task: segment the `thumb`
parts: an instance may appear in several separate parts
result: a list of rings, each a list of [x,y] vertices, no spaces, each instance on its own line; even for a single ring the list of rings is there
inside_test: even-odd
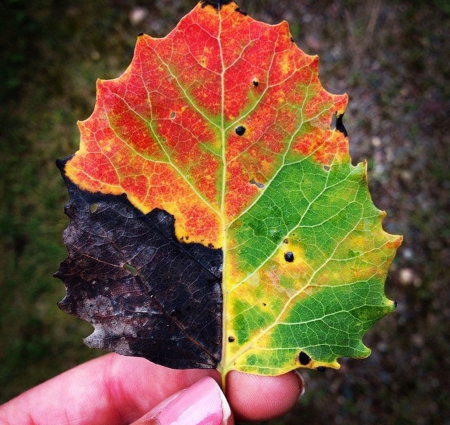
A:
[[[174,394],[162,402],[145,415],[138,420],[132,423],[132,425],[170,425],[175,423],[179,425],[233,425],[234,423],[229,405],[224,395],[219,386],[213,378],[209,377],[204,377],[189,387]]]

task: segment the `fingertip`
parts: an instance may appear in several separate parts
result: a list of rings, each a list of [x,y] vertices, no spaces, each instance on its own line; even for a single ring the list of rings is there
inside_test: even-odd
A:
[[[260,376],[231,371],[227,377],[227,383],[226,394],[234,415],[237,420],[255,421],[260,420],[268,420],[276,418],[285,414],[295,406],[298,400],[304,394],[304,383],[303,379],[299,373],[295,371],[279,376]]]

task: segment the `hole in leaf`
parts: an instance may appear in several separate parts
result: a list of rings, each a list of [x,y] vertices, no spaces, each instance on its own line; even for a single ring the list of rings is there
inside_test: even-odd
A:
[[[254,78],[252,82],[252,83],[254,87],[258,87],[259,83],[258,79],[256,78]]]
[[[318,366],[320,367],[317,367],[316,371],[317,369],[317,371],[322,373],[325,372],[326,368],[327,367],[322,366]]]
[[[324,164],[323,169],[328,172],[329,170],[330,172],[331,167],[327,165],[325,165]]]
[[[123,268],[129,272],[134,276],[137,276],[138,272],[136,268],[129,264],[125,264],[124,263]]]
[[[240,136],[243,136],[245,134],[246,130],[247,129],[243,126],[238,126],[235,130],[236,134]]]
[[[285,253],[284,256],[286,262],[293,262],[294,260],[294,256],[293,252],[289,251]]]
[[[90,213],[95,213],[98,209],[99,206],[98,203],[91,203],[89,207]]]
[[[345,137],[348,137],[348,134],[346,129],[343,123],[343,118],[344,114],[338,115],[336,113],[336,130],[337,130],[342,133]]]
[[[235,338],[233,336],[229,336],[228,339],[229,342],[231,343],[235,341]]]
[[[251,184],[255,185],[259,188],[261,189],[265,187],[266,186],[262,183],[255,181],[257,180],[252,179],[248,182]]]
[[[312,358],[305,353],[306,352],[301,351],[299,355],[299,360],[301,365],[306,365],[310,363],[311,359]]]
[[[394,307],[397,308],[398,304],[398,303],[395,299],[394,303]]]
[[[174,111],[173,110],[170,114],[169,118],[170,116],[170,120],[171,118],[173,120],[176,116],[176,112]]]

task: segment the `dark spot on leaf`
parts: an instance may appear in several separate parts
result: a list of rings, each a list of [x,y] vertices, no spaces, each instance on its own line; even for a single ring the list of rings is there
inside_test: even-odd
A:
[[[330,172],[331,167],[327,165],[325,165],[324,164],[323,169],[328,172],[329,170]]]
[[[284,240],[283,238],[283,243],[286,244],[288,244],[288,240],[286,237]]]
[[[254,78],[256,79],[253,79],[252,83],[254,87],[258,87],[259,83],[258,79]]]
[[[235,130],[236,134],[240,136],[243,136],[245,134],[246,130],[247,129],[243,126],[238,126]]]
[[[247,16],[247,13],[243,11],[238,7],[234,10],[237,12],[238,12],[244,16]]]
[[[89,205],[89,210],[91,213],[95,213],[98,209],[99,206],[98,203],[93,203]]]
[[[301,351],[299,355],[299,360],[301,365],[308,365],[310,363],[311,359],[305,352]]]
[[[170,120],[171,118],[173,120],[176,116],[176,112],[174,111],[173,110],[170,114],[169,118],[170,116]]]
[[[134,276],[137,276],[138,274],[138,272],[136,268],[129,264],[125,264],[124,263],[123,268],[129,272]]]
[[[252,179],[248,182],[251,184],[255,185],[259,188],[261,189],[265,187],[266,186],[262,183],[255,181],[257,180]]]
[[[343,123],[343,118],[344,114],[340,114],[342,115],[336,115],[336,130],[340,131],[346,137],[348,137],[348,134],[346,129]]]
[[[262,304],[264,307],[268,305],[267,304],[263,302]]]
[[[320,367],[317,367],[316,371],[317,369],[317,371],[322,373],[325,372],[326,368],[327,367],[322,366],[318,366]]]
[[[229,336],[228,339],[229,342],[231,343],[235,341],[235,338],[233,336]]]
[[[284,256],[286,262],[293,262],[294,260],[294,256],[293,252],[289,251],[285,253]]]

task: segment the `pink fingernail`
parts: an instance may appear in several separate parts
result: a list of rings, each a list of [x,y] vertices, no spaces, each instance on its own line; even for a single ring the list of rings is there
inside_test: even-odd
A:
[[[299,398],[303,396],[305,392],[305,382],[303,377],[300,372],[301,371],[295,370],[293,371],[299,379],[301,383],[302,388],[301,392],[299,396]]]
[[[230,419],[231,411],[227,401],[215,380],[206,376],[188,388],[176,394],[154,409],[151,416],[153,420],[157,419],[160,425],[226,425]]]

